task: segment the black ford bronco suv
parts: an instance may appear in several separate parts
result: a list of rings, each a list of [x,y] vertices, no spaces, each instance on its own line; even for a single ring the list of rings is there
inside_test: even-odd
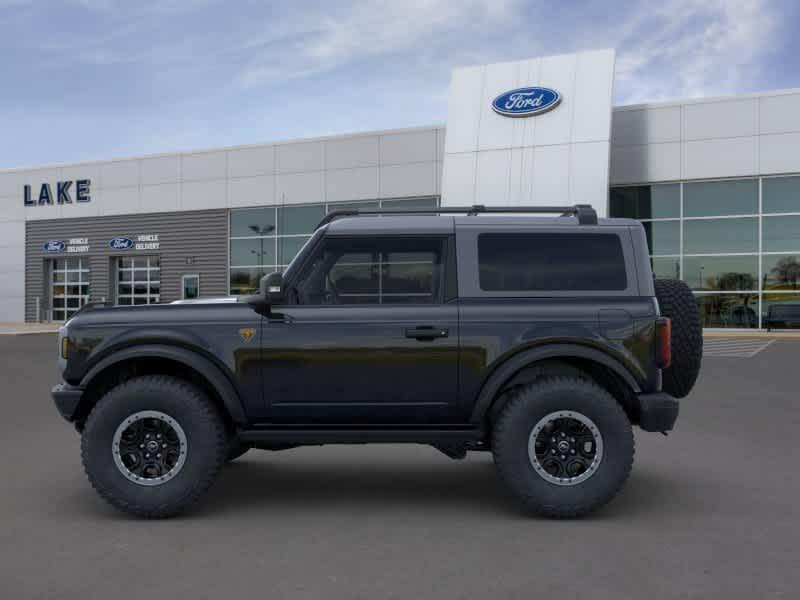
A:
[[[328,214],[285,272],[264,276],[258,294],[226,301],[124,307],[86,306],[59,330],[58,361],[65,381],[51,392],[59,412],[82,433],[82,460],[90,482],[103,498],[121,510],[145,517],[166,517],[184,510],[211,486],[224,464],[250,449],[281,450],[303,445],[374,443],[430,444],[452,458],[463,458],[467,451],[492,451],[500,477],[531,512],[552,517],[575,517],[601,507],[619,491],[631,471],[634,452],[633,424],[650,433],[672,430],[682,397],[690,392],[701,366],[702,334],[696,303],[683,282],[653,279],[644,228],[636,220],[598,219],[593,208],[579,207],[492,207],[343,211]],[[556,218],[520,213],[560,213]]]

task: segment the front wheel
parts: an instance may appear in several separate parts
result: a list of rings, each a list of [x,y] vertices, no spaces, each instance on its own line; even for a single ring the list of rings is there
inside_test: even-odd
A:
[[[577,517],[594,511],[612,499],[624,484],[631,470],[634,452],[634,440],[630,422],[619,404],[607,391],[588,379],[572,377],[549,377],[515,391],[501,412],[493,428],[493,454],[500,476],[530,511],[543,516],[561,518]]]
[[[103,498],[118,509],[138,516],[156,518],[172,516],[185,510],[199,498],[214,482],[224,462],[228,448],[224,424],[215,406],[200,389],[183,380],[167,376],[142,376],[123,382],[106,393],[92,409],[82,433],[81,445],[84,468],[92,485]]]

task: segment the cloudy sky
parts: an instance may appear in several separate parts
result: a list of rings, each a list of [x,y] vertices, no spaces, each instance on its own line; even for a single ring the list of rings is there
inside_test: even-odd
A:
[[[622,104],[793,87],[800,87],[799,3],[792,0],[527,0],[310,0],[282,2],[247,0],[0,0],[0,169],[248,143],[358,131],[445,123],[449,71],[454,67],[606,47],[618,48],[614,103]]]

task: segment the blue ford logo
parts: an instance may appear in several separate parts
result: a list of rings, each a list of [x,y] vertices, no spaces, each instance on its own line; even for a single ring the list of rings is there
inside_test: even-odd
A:
[[[525,117],[544,113],[556,107],[561,99],[560,93],[552,89],[541,87],[527,87],[507,91],[497,96],[492,103],[492,109],[500,115],[512,117]]]
[[[60,240],[50,240],[44,243],[44,252],[63,252],[65,248],[65,242]]]
[[[134,246],[134,242],[130,239],[125,237],[116,237],[111,240],[109,244],[111,249],[118,250],[126,250],[131,248]]]

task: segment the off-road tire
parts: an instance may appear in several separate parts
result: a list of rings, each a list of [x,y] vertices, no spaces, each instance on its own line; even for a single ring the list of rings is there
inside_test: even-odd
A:
[[[696,382],[701,366],[703,347],[702,325],[696,301],[689,287],[682,281],[670,279],[656,279],[654,282],[656,295],[662,315],[671,319],[672,324],[671,328],[672,364],[662,372],[662,390],[677,398],[682,398],[688,395]]]
[[[593,512],[611,500],[623,486],[632,468],[634,452],[634,439],[631,424],[621,406],[607,391],[589,379],[570,377],[551,377],[515,390],[501,411],[493,426],[492,439],[494,460],[500,477],[516,496],[520,498],[527,509],[538,515],[555,518],[574,518]],[[586,480],[569,486],[554,484],[542,477],[534,468],[528,453],[529,440],[536,423],[555,411],[573,411],[587,417],[596,425],[602,436],[603,456],[596,471]]]
[[[82,433],[81,448],[83,466],[91,484],[102,498],[121,511],[145,518],[161,518],[173,516],[186,510],[214,483],[223,465],[228,448],[224,423],[215,406],[199,388],[183,380],[168,376],[154,375],[137,377],[126,381],[111,389],[99,400],[90,413]],[[186,436],[186,457],[182,467],[174,477],[158,485],[150,486],[139,485],[127,478],[115,463],[112,451],[112,443],[116,429],[132,415],[141,411],[159,411],[169,416],[179,424]]]

